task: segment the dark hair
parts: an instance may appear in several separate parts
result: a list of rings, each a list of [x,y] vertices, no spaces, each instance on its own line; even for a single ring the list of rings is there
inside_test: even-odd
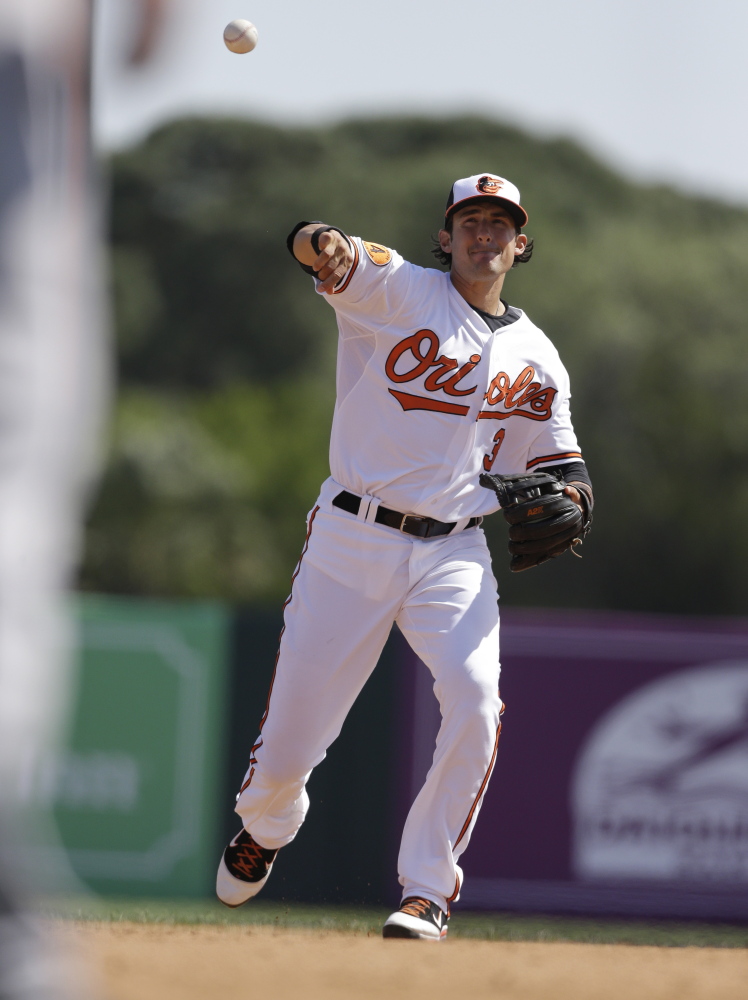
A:
[[[431,251],[435,258],[444,266],[451,268],[452,259],[452,255],[444,251],[441,246],[437,237],[432,236],[431,239],[433,246]],[[512,268],[518,266],[518,264],[528,262],[532,257],[534,246],[534,240],[529,238],[525,249],[521,254],[516,256],[512,264]],[[450,216],[445,222],[444,229],[452,235],[453,227],[453,216]],[[521,228],[515,227],[516,236],[520,234]]]

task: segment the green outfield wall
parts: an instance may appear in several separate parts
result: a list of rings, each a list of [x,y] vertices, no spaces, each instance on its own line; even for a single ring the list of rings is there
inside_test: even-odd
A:
[[[87,595],[76,601],[80,630],[79,678],[72,735],[53,777],[55,812],[62,841],[76,875],[96,892],[106,896],[199,897],[212,894],[217,861],[224,843],[240,829],[234,803],[266,703],[282,622],[281,609],[239,608],[215,603],[147,600]],[[342,733],[309,783],[314,805],[300,837],[283,852],[283,861],[266,893],[269,899],[377,903],[396,897],[395,837],[397,671],[403,639],[394,632],[378,666],[346,721]]]
[[[218,781],[223,771],[226,745],[224,734],[231,617],[226,608],[214,603],[166,602],[92,596],[79,598],[80,642],[79,690],[69,747],[59,762],[55,785],[55,811],[60,833],[76,874],[96,891],[108,894],[198,896],[209,892],[220,823]]]

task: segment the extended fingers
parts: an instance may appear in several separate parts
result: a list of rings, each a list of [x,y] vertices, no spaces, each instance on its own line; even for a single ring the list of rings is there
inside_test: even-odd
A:
[[[324,292],[332,291],[348,270],[352,264],[353,256],[347,240],[340,234],[331,231],[321,234],[319,239],[320,253],[313,265],[320,283],[320,289]]]
[[[319,287],[320,291],[327,293],[333,292],[348,270],[345,266],[339,265],[323,280],[321,280]]]
[[[346,259],[351,259],[351,255],[347,243],[345,245],[335,244],[328,247],[322,248],[320,253],[313,265],[314,270],[318,273],[318,277],[324,280],[327,276],[324,271],[329,273],[341,264],[346,262]]]

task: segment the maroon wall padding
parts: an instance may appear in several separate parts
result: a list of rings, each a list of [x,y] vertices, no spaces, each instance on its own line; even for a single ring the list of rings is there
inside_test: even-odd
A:
[[[699,619],[620,613],[551,612],[510,610],[502,612],[502,696],[507,706],[496,765],[469,848],[461,859],[466,879],[459,904],[464,908],[748,920],[748,622],[744,619]],[[427,669],[412,655],[403,679],[399,753],[403,761],[396,829],[428,768],[439,719]],[[604,861],[589,860],[588,830],[603,831]],[[574,776],[586,747],[591,763],[585,775]],[[622,720],[615,731],[608,713],[618,710]],[[596,727],[600,739],[591,751],[589,742]],[[584,809],[575,804],[575,795],[589,801]],[[575,828],[581,852],[575,864]]]

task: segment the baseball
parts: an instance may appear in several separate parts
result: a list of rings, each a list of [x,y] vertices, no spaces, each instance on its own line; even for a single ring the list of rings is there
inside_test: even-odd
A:
[[[257,28],[249,21],[244,19],[235,19],[226,26],[223,35],[226,46],[232,52],[241,54],[250,52],[255,48],[258,38]]]

